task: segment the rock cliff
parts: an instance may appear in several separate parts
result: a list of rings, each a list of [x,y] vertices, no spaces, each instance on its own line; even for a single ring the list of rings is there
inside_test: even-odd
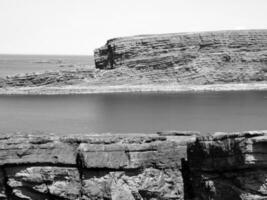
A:
[[[211,136],[200,136],[195,132],[160,132],[156,134],[122,134],[80,135],[61,136],[53,135],[29,135],[17,134],[1,135],[0,140],[0,199],[7,200],[114,200],[226,200],[260,200],[267,199],[267,170],[267,131],[250,131],[239,133],[216,133]]]
[[[119,200],[178,199],[183,199],[183,181],[181,169],[181,158],[186,157],[186,143],[195,139],[195,134],[191,133],[169,132],[149,135],[135,134],[71,135],[73,136],[40,135],[28,135],[12,134],[0,136],[0,199],[7,200],[111,200]]]
[[[209,84],[218,83],[267,81],[267,30],[248,30],[246,31],[229,31],[190,33],[165,34],[159,35],[147,35],[119,38],[108,40],[105,46],[95,50],[95,64],[97,69],[111,69],[136,76],[140,75],[139,80],[141,82],[154,83],[166,83],[175,82],[185,84]]]
[[[196,142],[192,143],[188,146],[188,164],[190,167],[191,185],[193,196],[200,200],[258,200],[267,199],[267,170],[267,131],[249,131],[251,132],[235,133],[217,133],[210,137],[201,137],[197,138]]]
[[[117,92],[131,92],[135,91],[142,92],[152,91],[163,92],[170,92],[189,91],[196,90],[200,91],[207,90],[211,91],[239,89],[254,90],[267,89],[267,30],[244,30],[242,31],[227,31],[192,33],[185,33],[154,35],[147,35],[119,38],[108,40],[106,45],[94,51],[95,66],[86,67],[82,67],[77,66],[76,69],[64,70],[32,74],[23,74],[15,76],[3,77],[0,76],[0,94],[31,94],[82,93]]]

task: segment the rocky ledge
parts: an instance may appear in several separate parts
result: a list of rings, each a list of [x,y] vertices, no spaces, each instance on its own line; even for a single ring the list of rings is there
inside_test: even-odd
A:
[[[160,199],[164,200],[175,199],[183,199],[184,194],[182,173],[181,170],[181,158],[186,158],[186,143],[195,139],[195,133],[181,132],[165,132],[151,135],[133,134],[74,135],[70,136],[42,135],[28,135],[12,134],[0,136],[0,199],[7,200],[102,200],[134,200]]]
[[[17,134],[1,135],[0,140],[0,199],[7,200],[173,200],[260,200],[267,199],[267,131],[250,131],[239,133],[216,133],[211,136],[201,136],[196,132],[184,132],[172,131],[170,132],[160,132],[156,134],[114,134],[61,136],[53,135],[27,135]]]
[[[188,166],[190,167],[191,185],[191,195],[200,200],[260,200],[267,199],[267,131],[249,131],[251,132],[235,133],[217,133],[210,137],[198,137],[196,141],[188,146]]]

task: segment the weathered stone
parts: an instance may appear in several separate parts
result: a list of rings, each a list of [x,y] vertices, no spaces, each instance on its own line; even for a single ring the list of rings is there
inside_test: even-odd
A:
[[[38,167],[10,167],[5,169],[7,177],[7,183],[10,188],[12,197],[10,198],[35,200],[48,199],[68,199],[72,200],[79,199],[81,189],[81,185],[79,173],[77,168],[61,167],[44,167],[46,166]]]
[[[76,147],[72,145],[65,143],[59,141],[57,137],[53,136],[46,136],[22,135],[15,135],[11,137],[3,138],[0,143],[0,165],[13,164],[42,164],[40,163],[47,164],[69,164],[76,165]]]
[[[191,168],[199,168],[203,170],[212,170],[222,171],[227,170],[248,168],[257,166],[260,167],[267,167],[267,131],[260,131],[258,132],[246,132],[238,134],[236,133],[231,134],[226,133],[223,135],[222,133],[213,135],[215,137],[207,138],[199,138],[196,142],[189,145],[188,152],[189,160]]]
[[[125,181],[121,179],[113,179],[111,183],[110,190],[111,188],[111,199],[114,200],[126,200],[124,199],[131,200],[135,200],[135,197],[133,195],[131,190]]]
[[[137,200],[156,199],[161,199],[165,200],[174,199],[182,200],[184,195],[183,190],[183,176],[181,170],[181,160],[185,155],[187,142],[194,140],[195,136],[190,134],[189,136],[184,135],[170,134],[165,136],[158,134],[106,134],[58,136],[54,135],[33,135],[16,134],[12,135],[0,135],[0,199],[6,200],[61,200],[65,199],[74,200],[108,200],[133,199]]]
[[[215,200],[234,200],[238,199],[243,200],[259,200],[267,198],[267,173],[266,169],[267,165],[267,131],[252,131],[254,132],[232,133],[216,133],[212,136],[206,137],[200,137],[188,146],[188,158],[192,183],[194,196],[202,200],[210,199]]]
[[[83,172],[83,199],[128,199],[124,197],[127,196],[131,199],[154,199],[152,198],[161,199],[183,199],[183,182],[181,173],[178,169],[176,170],[167,169],[165,170],[160,170],[152,168],[147,168],[143,171],[120,171],[112,172],[106,171],[106,173],[100,172],[99,173],[87,170]]]
[[[6,192],[5,183],[6,180],[4,179],[6,179],[5,174],[2,168],[0,168],[0,200],[7,200]]]
[[[118,67],[122,72],[120,77],[125,77],[123,68],[134,70],[127,73],[135,76],[139,82],[153,83],[172,83],[177,82],[185,84],[209,84],[218,83],[262,81],[267,80],[266,68],[267,60],[267,30],[244,30],[242,31],[225,31],[211,32],[189,33],[163,34],[155,35],[146,35],[109,39],[105,45],[94,52],[96,68],[103,69],[114,69],[109,71],[119,72]],[[137,71],[141,71],[140,75]]]
[[[115,144],[100,145],[88,144],[83,143],[78,147],[79,153],[79,159],[83,168],[99,168],[122,169],[132,169],[140,168],[153,167],[162,169],[167,168],[180,168],[181,164],[180,163],[181,156],[185,155],[185,149],[182,145],[181,150],[179,145],[172,141],[162,141],[160,142],[157,141],[149,143],[145,143]]]
[[[170,141],[165,141],[167,142],[163,142],[147,145],[148,144],[140,145],[128,145],[127,147],[129,151],[129,156],[130,162],[128,167],[131,168],[142,168],[153,167],[158,169],[173,168],[178,168],[178,170],[181,166],[181,159],[185,152],[185,148],[181,147],[174,142]]]
[[[79,159],[81,163],[83,176],[82,181],[83,195],[83,199],[124,199],[126,195],[128,198],[141,199],[183,199],[183,192],[184,188],[181,170],[181,159],[186,155],[186,138],[187,136],[187,142],[192,141],[195,135],[186,136],[184,134],[182,136],[172,135],[164,138],[160,137],[145,137],[141,135],[129,136],[125,136],[122,140],[118,140],[116,143],[96,144],[81,143],[79,147]],[[182,140],[178,140],[181,136]]]
[[[89,144],[81,144],[79,147],[79,152],[81,163],[84,168],[103,168],[118,169],[123,168],[128,165],[129,160],[127,154],[126,154],[124,146],[119,145],[115,144],[105,145],[97,144],[99,145]]]
[[[94,77],[95,75],[95,71],[89,68],[89,69],[64,70],[39,73],[25,74],[24,74],[6,77],[7,78],[0,78],[0,87],[21,87],[42,86],[49,86],[54,85],[52,86],[67,85],[71,85],[74,83],[80,83],[85,78],[90,79]]]

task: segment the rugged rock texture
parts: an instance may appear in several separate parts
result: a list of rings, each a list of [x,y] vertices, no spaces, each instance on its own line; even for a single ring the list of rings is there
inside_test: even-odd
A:
[[[201,137],[197,138],[196,142],[192,143],[188,146],[188,160],[191,172],[191,184],[192,190],[191,197],[197,197],[194,199],[207,200],[207,199],[214,200],[258,200],[267,199],[267,131],[250,131],[252,132],[234,133],[217,133],[211,137]]]
[[[114,87],[114,90],[110,89],[111,92],[117,91],[116,87],[121,87],[120,91],[139,91],[138,86],[146,88],[144,91],[153,91],[163,86],[163,91],[169,91],[168,86],[173,91],[180,87],[187,86],[206,86],[214,86],[216,91],[216,85],[226,85],[230,83],[246,83],[252,85],[251,83],[263,84],[267,84],[267,30],[248,30],[246,31],[227,31],[213,32],[169,34],[157,35],[148,35],[120,38],[109,40],[104,47],[94,50],[95,66],[74,68],[52,72],[4,77],[0,77],[0,92],[4,93],[9,90],[11,94],[18,89],[26,89],[26,93],[36,89],[38,94],[38,88],[41,94],[43,89],[51,89],[52,93],[56,93],[63,87],[70,88],[71,85],[79,94],[79,88],[95,88],[96,92],[100,87],[105,88]],[[60,89],[53,91],[53,87]],[[261,87],[257,85],[254,89]],[[155,89],[150,89],[152,85]]]
[[[196,133],[180,132],[163,132],[151,135],[133,134],[127,134],[121,135],[117,134],[60,136],[52,135],[25,135],[13,134],[5,135],[0,137],[0,199],[7,200],[109,200],[126,200],[178,199],[183,199],[183,181],[181,169],[181,159],[186,157],[186,143],[194,140]]]
[[[163,83],[176,82],[186,84],[207,84],[218,83],[241,82],[262,81],[267,80],[267,30],[249,30],[245,31],[227,31],[213,32],[191,33],[165,34],[159,35],[145,35],[112,39],[107,41],[106,45],[100,48],[95,50],[95,62],[96,68],[103,69],[116,69],[112,71],[117,73],[121,71],[128,76],[132,74],[140,76],[138,81],[154,83],[152,82]]]
[[[84,79],[91,79],[95,77],[95,70],[89,69],[78,69],[74,70],[64,70],[39,73],[25,74],[13,76],[10,76],[3,78],[0,77],[0,88],[3,87],[22,87],[41,86],[47,86],[51,85],[55,86],[66,85],[71,85],[80,83],[84,81]]]
[[[0,137],[0,199],[7,200],[121,200],[215,200],[260,200],[267,199],[267,131],[254,131],[239,133],[216,133],[212,136],[200,136],[196,138],[197,132],[183,132],[171,131],[148,135],[132,134],[74,135],[70,136],[42,135],[5,135]]]

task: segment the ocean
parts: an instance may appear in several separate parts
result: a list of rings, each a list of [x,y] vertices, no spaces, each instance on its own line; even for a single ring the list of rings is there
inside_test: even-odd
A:
[[[153,133],[163,130],[192,130],[201,131],[203,135],[217,131],[237,131],[267,129],[266,121],[267,115],[267,91],[245,92],[218,92],[166,94],[140,94],[136,93],[124,94],[100,94],[78,95],[56,95],[52,96],[30,95],[0,96],[0,133],[20,132],[29,133],[41,132],[46,133],[72,134],[86,134],[110,132],[113,133]]]
[[[89,56],[81,56],[47,55],[6,55],[0,54],[0,77],[5,77],[10,75],[14,75],[26,73],[39,72],[43,72],[52,70],[69,69],[73,68],[74,67],[81,67],[94,66],[94,63],[93,56],[87,55]]]
[[[124,94],[99,94],[77,95],[55,95],[51,96],[39,95],[12,95],[10,96],[0,95],[0,133],[20,132],[31,133],[38,132],[68,134],[82,133],[86,134],[107,132],[124,133],[134,132],[143,133],[152,133],[163,130],[193,130],[200,131],[204,134],[211,133],[217,131],[237,131],[261,129],[267,129],[266,123],[267,113],[267,91],[246,91],[244,92],[214,92],[192,93],[162,94],[151,93],[147,94],[134,93]],[[76,67],[94,67],[93,56],[72,56],[40,55],[0,55],[0,73],[2,77],[24,73],[40,72],[52,70],[69,69]]]

